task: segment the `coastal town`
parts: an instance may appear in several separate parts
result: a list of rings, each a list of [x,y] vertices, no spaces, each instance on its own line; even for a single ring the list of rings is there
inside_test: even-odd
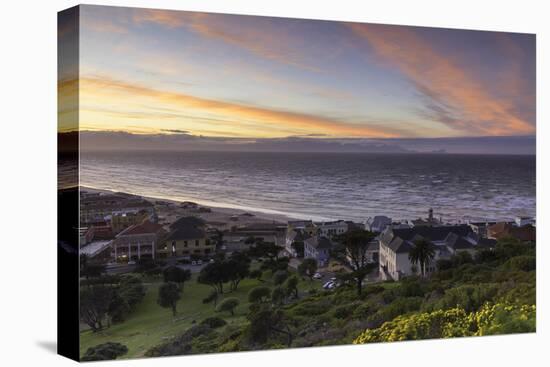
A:
[[[426,207],[426,216],[407,220],[378,215],[360,222],[343,219],[320,221],[236,208],[213,207],[187,200],[174,200],[80,187],[80,224],[72,230],[79,234],[80,352],[82,360],[148,357],[342,344],[531,332],[535,331],[536,219],[524,215],[508,221],[497,220],[452,222],[437,215],[437,208]]]
[[[229,256],[233,253],[249,250],[252,245],[259,242],[273,244],[280,249],[279,255],[289,258],[289,266],[295,269],[306,259],[314,259],[318,270],[315,277],[322,279],[324,272],[331,275],[353,271],[354,266],[349,256],[340,256],[338,250],[340,236],[353,231],[367,231],[374,234],[365,249],[365,262],[374,265],[366,280],[371,282],[397,280],[423,271],[426,276],[436,270],[435,265],[438,260],[447,260],[460,253],[469,253],[472,257],[479,249],[493,249],[499,239],[513,238],[523,242],[534,242],[536,238],[536,223],[533,217],[519,217],[512,221],[496,221],[449,223],[435,217],[433,209],[429,208],[425,218],[397,221],[382,215],[366,219],[361,223],[341,219],[321,222],[310,220],[286,220],[280,216],[275,218],[238,210],[225,210],[207,207],[190,201],[179,202],[168,200],[154,199],[123,193],[81,189],[80,194],[80,254],[86,256],[90,262],[106,265],[107,272],[118,273],[131,272],[139,261],[146,259],[163,261],[169,264],[176,264],[196,272],[218,255]],[[434,245],[434,254],[425,265],[425,269],[418,269],[418,264],[411,261],[410,253],[416,242],[423,239],[429,241]],[[337,286],[336,281],[326,281],[327,288]]]

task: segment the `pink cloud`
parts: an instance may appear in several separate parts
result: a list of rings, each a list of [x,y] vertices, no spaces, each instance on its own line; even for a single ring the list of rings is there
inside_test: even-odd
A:
[[[427,110],[426,117],[430,117],[449,126],[461,134],[506,135],[531,134],[535,132],[533,124],[521,117],[516,110],[516,101],[497,97],[490,92],[484,85],[466,70],[432,46],[429,42],[418,35],[413,29],[399,26],[370,25],[366,24],[348,24],[355,34],[367,40],[380,58],[397,69],[411,81],[427,100]],[[504,88],[517,89],[517,71],[511,70],[514,75],[502,80]]]

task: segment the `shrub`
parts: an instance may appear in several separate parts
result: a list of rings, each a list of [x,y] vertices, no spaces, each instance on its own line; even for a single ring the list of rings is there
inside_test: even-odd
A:
[[[394,301],[396,297],[396,296],[393,290],[389,289],[385,289],[381,294],[382,299],[384,303],[388,304]]]
[[[499,286],[494,284],[480,284],[476,285],[465,285],[446,290],[444,296],[432,305],[425,306],[430,310],[439,309],[449,309],[455,307],[459,307],[469,312],[474,311],[481,307],[485,302],[490,301],[494,298],[499,290]]]
[[[356,308],[353,311],[353,318],[358,319],[366,319],[376,311],[376,310],[371,303],[367,302],[360,305]]]
[[[377,312],[370,316],[368,319],[372,324],[376,326],[380,326],[384,322],[392,320],[396,317],[410,312],[419,310],[422,304],[423,298],[421,297],[409,297],[407,298],[399,298],[394,301],[390,304],[380,308]]]
[[[272,292],[271,297],[273,304],[277,305],[281,305],[283,304],[285,300],[287,295],[287,291],[284,288],[280,287],[275,287]]]
[[[364,292],[368,295],[374,294],[378,294],[384,291],[386,289],[382,286],[378,285],[367,285],[364,290]]]
[[[227,323],[224,319],[217,317],[209,317],[200,322],[200,325],[206,325],[213,329],[214,329],[225,326]]]
[[[81,359],[81,361],[91,361],[112,360],[127,353],[128,349],[126,346],[119,343],[108,342],[103,344],[102,344],[89,348]]]
[[[310,300],[299,302],[296,306],[292,308],[292,312],[296,315],[303,316],[317,316],[325,313],[330,310],[331,306],[330,300],[326,298],[324,298],[317,300]]]
[[[456,307],[448,310],[438,310],[431,312],[400,316],[389,322],[384,323],[380,328],[367,329],[354,340],[353,344],[360,344],[374,342],[380,342],[464,336],[475,336],[527,332],[535,332],[535,325],[536,309],[535,305],[525,305],[500,303],[495,305],[486,304],[477,312],[467,313],[464,309]]]
[[[421,280],[414,278],[406,279],[402,281],[400,286],[396,290],[401,297],[423,297],[426,291],[424,285]]]
[[[274,285],[280,285],[285,282],[289,275],[288,271],[284,270],[277,270],[273,275],[273,281]]]
[[[518,256],[514,257],[507,261],[505,265],[508,269],[515,271],[534,271],[536,268],[536,260],[535,256],[528,256],[522,255],[524,256]]]
[[[333,316],[338,319],[345,319],[351,316],[353,312],[358,305],[359,304],[353,303],[351,304],[343,305],[336,307],[333,311]]]
[[[239,305],[239,300],[236,298],[232,297],[224,299],[219,305],[218,305],[216,310],[219,312],[223,312],[226,311],[230,313],[233,317],[235,308]]]

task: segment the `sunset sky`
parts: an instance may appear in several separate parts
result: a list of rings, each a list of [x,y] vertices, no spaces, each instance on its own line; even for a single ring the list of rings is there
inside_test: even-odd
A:
[[[323,21],[91,6],[82,6],[81,11],[80,58],[80,130],[88,130],[200,135],[208,137],[263,138],[305,137],[316,138],[415,138],[535,135],[535,35],[363,24]],[[61,95],[74,85],[74,80],[60,74]]]

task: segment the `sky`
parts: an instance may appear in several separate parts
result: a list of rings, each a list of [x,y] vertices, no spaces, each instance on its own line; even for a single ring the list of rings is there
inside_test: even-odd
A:
[[[99,6],[80,6],[79,99],[80,130],[155,135],[179,135],[236,141],[296,138],[314,140],[369,139],[394,141],[416,139],[487,137],[534,137],[535,130],[535,35],[525,34],[353,23]],[[66,66],[59,74],[60,99],[75,88],[75,75]],[[60,20],[60,44],[71,37],[70,32],[63,32],[63,19]],[[60,115],[60,131],[69,130],[72,125]]]

